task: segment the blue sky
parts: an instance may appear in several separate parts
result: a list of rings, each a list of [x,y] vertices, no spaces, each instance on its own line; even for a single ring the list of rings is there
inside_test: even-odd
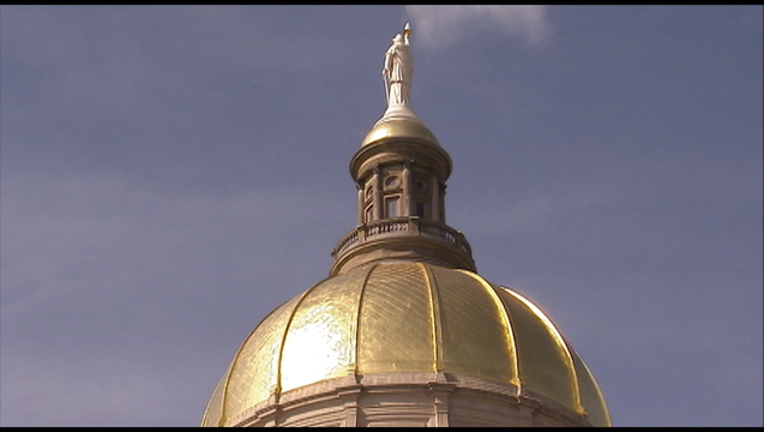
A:
[[[607,398],[614,423],[621,426],[762,426],[762,377],[762,195],[762,6],[318,6],[32,6],[1,6],[0,25],[0,425],[114,426],[197,425],[213,388],[244,338],[269,311],[327,276],[335,243],[355,225],[355,188],[348,172],[348,161],[385,107],[381,70],[384,51],[407,20],[412,25],[415,65],[411,105],[455,161],[446,199],[447,222],[470,240],[479,273],[490,281],[519,290],[546,311],[593,370]]]

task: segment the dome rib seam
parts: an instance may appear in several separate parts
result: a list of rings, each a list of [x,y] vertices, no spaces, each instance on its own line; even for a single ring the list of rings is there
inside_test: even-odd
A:
[[[359,373],[358,368],[358,358],[360,346],[359,339],[361,315],[362,306],[364,295],[365,294],[369,279],[374,271],[380,265],[376,263],[371,266],[362,283],[359,295],[358,304],[356,312],[355,327],[354,337],[355,337],[353,353],[353,374],[356,379]]]
[[[433,365],[435,373],[444,370],[444,365],[442,333],[440,305],[440,299],[437,282],[431,269],[419,261],[418,264],[423,271],[428,290],[430,294],[430,305],[432,317],[432,331],[433,353]]]
[[[266,315],[254,328],[244,340],[236,352],[233,359],[228,368],[221,403],[222,403],[220,419],[217,426],[222,426],[228,418],[227,413],[227,402],[229,394],[229,387],[234,368],[236,367],[242,351],[262,323],[270,317],[279,308],[276,308]]]
[[[506,291],[526,305],[531,311],[535,315],[542,321],[553,334],[554,339],[556,340],[558,345],[562,348],[567,360],[567,365],[572,377],[573,391],[575,410],[578,414],[585,414],[581,399],[581,392],[575,365],[567,343],[554,323],[535,303],[521,295],[506,287],[501,287]]]
[[[605,415],[605,421],[607,426],[612,426],[612,422],[607,402],[600,386],[590,369],[586,363],[580,355],[577,352],[577,357],[584,369],[591,379],[595,389],[597,393],[598,398],[601,402],[603,406],[603,411]],[[570,349],[575,352],[572,347]]]
[[[517,387],[517,396],[522,395],[522,383],[519,368],[519,360],[517,352],[516,339],[514,335],[514,329],[508,307],[497,292],[495,287],[476,273],[466,271],[462,269],[458,269],[458,271],[471,277],[480,283],[489,294],[494,302],[501,311],[500,315],[504,320],[504,324],[507,331],[507,344],[511,347],[508,351],[512,358],[511,371],[513,375],[509,383]]]
[[[226,408],[228,397],[228,390],[233,370],[235,363],[239,356],[239,354],[244,345],[243,343],[239,350],[238,350],[234,359],[229,366],[228,369],[222,396],[221,401],[221,408],[220,417],[218,420],[218,426],[221,426],[226,418]],[[254,330],[250,333],[253,334]],[[249,336],[245,341],[249,339]]]

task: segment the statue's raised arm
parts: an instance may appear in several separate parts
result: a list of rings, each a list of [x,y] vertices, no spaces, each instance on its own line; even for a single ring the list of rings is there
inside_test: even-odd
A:
[[[413,59],[410,52],[410,36],[412,32],[407,22],[402,34],[398,33],[393,39],[393,43],[386,52],[382,71],[385,84],[386,98],[389,112],[390,109],[409,107],[409,99],[410,89],[414,71],[413,64]]]

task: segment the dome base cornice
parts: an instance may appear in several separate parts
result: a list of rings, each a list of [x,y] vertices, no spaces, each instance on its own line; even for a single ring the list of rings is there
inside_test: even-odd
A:
[[[519,394],[516,386],[473,377],[450,374],[444,374],[399,372],[374,374],[359,376],[351,375],[318,383],[284,393],[278,403],[267,402],[258,405],[221,425],[249,427],[268,426],[292,426],[296,427],[323,426],[365,427],[372,426],[451,426],[462,427],[497,426],[591,426],[585,415],[581,415],[540,395],[529,392]]]

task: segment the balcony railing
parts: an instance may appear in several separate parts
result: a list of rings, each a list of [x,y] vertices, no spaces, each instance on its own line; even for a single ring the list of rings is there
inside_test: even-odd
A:
[[[371,240],[394,237],[390,235],[396,233],[405,236],[419,236],[434,237],[446,241],[459,250],[471,257],[472,253],[470,245],[462,233],[446,225],[412,216],[399,218],[378,220],[371,223],[358,226],[345,235],[337,244],[331,254],[335,259],[346,251],[359,245]]]

